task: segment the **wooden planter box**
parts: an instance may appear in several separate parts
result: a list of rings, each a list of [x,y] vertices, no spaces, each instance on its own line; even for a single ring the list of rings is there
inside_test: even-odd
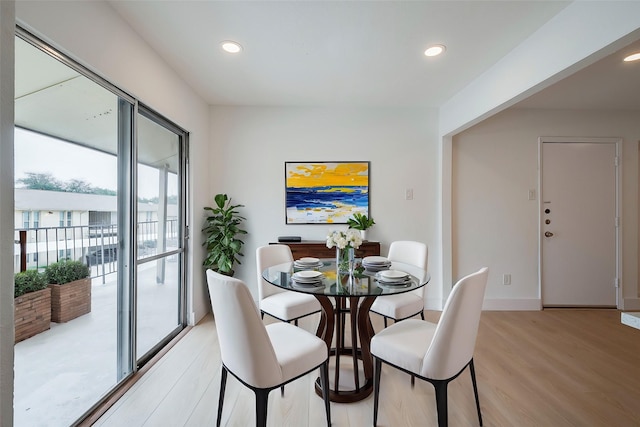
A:
[[[90,312],[91,310],[91,278],[87,278],[64,284],[48,284],[51,291],[51,322],[63,323]]]
[[[28,293],[14,299],[14,315],[15,337],[15,344],[49,329],[50,329],[51,315],[51,289],[47,288],[45,289]]]

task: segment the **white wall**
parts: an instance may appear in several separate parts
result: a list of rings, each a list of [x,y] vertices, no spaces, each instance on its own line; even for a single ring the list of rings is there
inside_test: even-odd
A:
[[[247,220],[243,264],[237,268],[236,276],[246,281],[257,298],[257,280],[255,258],[255,248],[276,241],[280,235],[298,235],[307,240],[324,240],[328,231],[339,227],[320,225],[285,225],[284,161],[324,161],[355,160],[370,161],[370,191],[371,215],[377,223],[368,232],[368,239],[381,241],[383,255],[387,252],[389,243],[394,240],[408,239],[426,242],[430,248],[429,269],[433,278],[426,295],[433,300],[433,307],[440,307],[440,256],[436,249],[438,233],[437,180],[438,167],[437,116],[435,110],[401,109],[342,109],[308,108],[214,107],[211,112],[212,144],[209,163],[213,171],[211,179],[212,189],[209,205],[213,205],[213,194],[226,192],[234,201],[247,207],[242,211]],[[414,200],[405,200],[405,188],[414,188]]]
[[[506,309],[535,309],[540,306],[538,268],[538,201],[528,201],[528,191],[535,188],[538,195],[538,138],[542,136],[595,137],[622,137],[622,237],[623,241],[622,278],[624,305],[626,309],[640,309],[638,297],[638,144],[640,138],[640,112],[563,111],[509,109],[453,137],[453,183],[452,187],[453,223],[453,277],[459,277],[481,265],[488,265],[491,271],[486,293],[485,308]],[[512,274],[512,285],[504,286],[501,281],[503,272]]]
[[[188,304],[192,319],[197,321],[209,311],[208,297],[205,290],[204,276],[201,266],[203,256],[200,214],[210,195],[207,159],[209,155],[209,113],[208,106],[119,16],[106,2],[55,1],[29,1],[16,4],[16,18],[19,23],[59,48],[73,58],[86,66],[190,132],[190,174],[191,190],[188,220],[191,225],[189,278],[190,292]]]

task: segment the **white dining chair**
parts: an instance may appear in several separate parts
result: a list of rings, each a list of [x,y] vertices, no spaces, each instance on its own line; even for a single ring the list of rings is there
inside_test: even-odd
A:
[[[377,424],[381,369],[382,362],[418,378],[430,382],[435,388],[438,427],[448,426],[447,389],[448,383],[460,375],[468,365],[470,371],[480,427],[482,422],[473,357],[489,269],[485,267],[459,280],[451,291],[437,324],[416,319],[410,319],[396,323],[373,336],[370,349],[374,359],[374,403],[373,426]]]
[[[309,373],[319,368],[326,416],[328,427],[331,423],[329,398],[328,365],[329,352],[325,342],[310,332],[287,323],[279,322],[265,326],[259,315],[254,301],[247,287],[241,280],[220,274],[209,269],[206,273],[209,292],[220,348],[222,363],[221,381],[217,419],[217,426],[221,425],[224,398],[228,371],[256,394],[256,426],[266,426],[268,401],[269,392]]]
[[[257,275],[259,306],[262,318],[265,313],[277,319],[285,322],[289,322],[293,321],[297,327],[299,319],[321,311],[321,307],[318,301],[313,295],[290,291],[275,286],[263,279],[262,273],[266,268],[289,262],[293,262],[293,258],[290,248],[286,245],[275,244],[259,247],[256,251]]]
[[[387,319],[393,319],[395,322],[409,318],[419,314],[424,321],[424,298],[425,286],[413,291],[395,295],[381,296],[376,299],[369,310],[384,317],[384,327],[387,328]],[[393,241],[390,246],[387,258],[391,261],[399,262],[419,267],[423,270],[427,270],[428,258],[428,249],[427,245],[421,242],[413,241]]]

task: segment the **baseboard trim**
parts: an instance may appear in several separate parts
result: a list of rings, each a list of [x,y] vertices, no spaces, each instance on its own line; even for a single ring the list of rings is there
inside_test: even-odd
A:
[[[542,308],[541,300],[537,298],[529,299],[491,299],[489,298],[484,300],[483,306],[483,310],[490,311],[540,311]]]
[[[483,310],[490,311],[538,311],[542,310],[541,300],[537,298],[533,299],[497,299],[485,298],[483,305]],[[444,307],[445,302],[435,298],[426,299],[425,304],[425,310],[441,311]]]
[[[623,305],[622,309],[626,311],[636,310],[640,310],[640,298],[623,298]]]

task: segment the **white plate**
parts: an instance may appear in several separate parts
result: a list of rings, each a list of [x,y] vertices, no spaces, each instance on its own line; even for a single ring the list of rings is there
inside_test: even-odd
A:
[[[402,271],[396,270],[386,270],[378,273],[380,277],[387,280],[387,281],[394,280],[400,280],[405,278],[409,275],[407,273]]]
[[[296,279],[304,280],[309,281],[307,280],[313,279],[317,280],[321,275],[322,277],[322,273],[318,271],[304,270],[305,271],[300,271],[293,274],[293,278]]]
[[[294,261],[294,267],[300,268],[303,269],[314,268],[318,268],[323,266],[323,264],[322,262],[312,263],[305,263],[297,261]]]
[[[320,259],[311,257],[304,257],[300,258],[300,259],[296,261],[301,264],[318,264],[320,261]]]
[[[395,289],[401,287],[407,287],[411,285],[411,281],[409,280],[405,280],[398,282],[387,282],[381,281],[379,280],[377,284],[379,287],[387,289]]]
[[[364,258],[363,257],[362,263],[365,264],[374,265],[378,264],[379,265],[384,265],[389,264],[389,262],[387,258],[380,256],[368,256]]]
[[[324,286],[323,282],[319,280],[307,282],[301,282],[294,280],[293,279],[292,284],[295,287],[307,288]]]

